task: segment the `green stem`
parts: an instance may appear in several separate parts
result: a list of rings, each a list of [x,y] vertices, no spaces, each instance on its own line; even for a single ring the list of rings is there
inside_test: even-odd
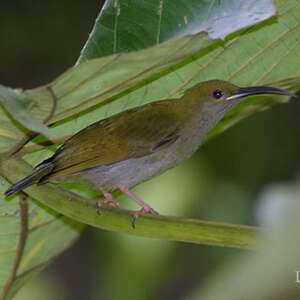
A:
[[[132,229],[131,222],[131,212],[125,210],[113,209],[101,209],[101,216],[96,213],[95,201],[80,197],[54,184],[45,184],[43,185],[34,185],[25,189],[26,193],[37,200],[62,214],[81,222],[92,226],[108,230],[164,239],[202,244],[206,244],[239,248],[252,249],[257,245],[258,236],[258,229],[253,227],[203,221],[191,219],[185,219],[176,217],[156,216],[144,216],[136,221],[136,227]],[[0,174],[11,182],[15,182],[29,174],[32,170],[31,166],[20,158],[3,158],[0,162]]]

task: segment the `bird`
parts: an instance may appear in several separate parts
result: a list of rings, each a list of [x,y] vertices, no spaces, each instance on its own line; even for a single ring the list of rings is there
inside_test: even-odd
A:
[[[239,87],[229,82],[221,80],[209,80],[197,84],[185,91],[182,97],[175,99],[167,99],[153,102],[137,107],[129,109],[92,124],[70,137],[53,155],[36,166],[34,172],[11,186],[4,194],[8,196],[20,191],[33,184],[42,184],[48,182],[55,182],[85,180],[93,184],[102,194],[102,198],[97,200],[96,205],[98,210],[104,205],[120,208],[120,205],[111,193],[118,189],[134,200],[141,206],[140,210],[134,212],[132,219],[133,228],[137,219],[145,214],[158,214],[155,210],[130,190],[133,186],[157,176],[188,158],[198,149],[206,135],[227,112],[246,98],[253,95],[266,94],[274,94],[292,96],[291,92],[279,88],[264,86]]]

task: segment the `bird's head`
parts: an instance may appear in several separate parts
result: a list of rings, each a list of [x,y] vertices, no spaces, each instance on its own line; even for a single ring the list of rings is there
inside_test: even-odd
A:
[[[280,95],[293,96],[293,93],[283,89],[273,87],[263,86],[241,87],[237,86],[226,81],[220,80],[210,80],[208,81],[202,82],[194,86],[186,91],[182,99],[185,101],[191,101],[195,103],[195,104],[199,103],[202,108],[202,111],[220,112],[224,114],[228,110],[249,96],[256,95],[262,95],[275,94]]]

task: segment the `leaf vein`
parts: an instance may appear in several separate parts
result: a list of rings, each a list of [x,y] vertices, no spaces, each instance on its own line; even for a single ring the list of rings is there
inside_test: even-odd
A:
[[[278,36],[269,42],[266,46],[262,48],[258,51],[252,56],[241,66],[234,72],[229,76],[227,78],[228,82],[229,81],[233,78],[249,65],[251,63],[257,59],[258,57],[264,53],[269,49],[277,42],[290,33],[294,30],[297,29],[300,24],[300,23],[297,23],[297,24],[283,32]]]

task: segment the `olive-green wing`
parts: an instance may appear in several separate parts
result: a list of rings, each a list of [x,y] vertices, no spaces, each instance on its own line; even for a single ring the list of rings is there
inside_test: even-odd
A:
[[[85,169],[103,165],[111,164],[131,158],[136,158],[144,156],[160,150],[172,143],[179,137],[180,121],[176,113],[170,104],[172,100],[166,100],[146,105],[142,107],[129,110],[93,124],[79,132],[67,141],[56,153],[50,160],[55,164],[51,177],[71,173],[75,173]]]

